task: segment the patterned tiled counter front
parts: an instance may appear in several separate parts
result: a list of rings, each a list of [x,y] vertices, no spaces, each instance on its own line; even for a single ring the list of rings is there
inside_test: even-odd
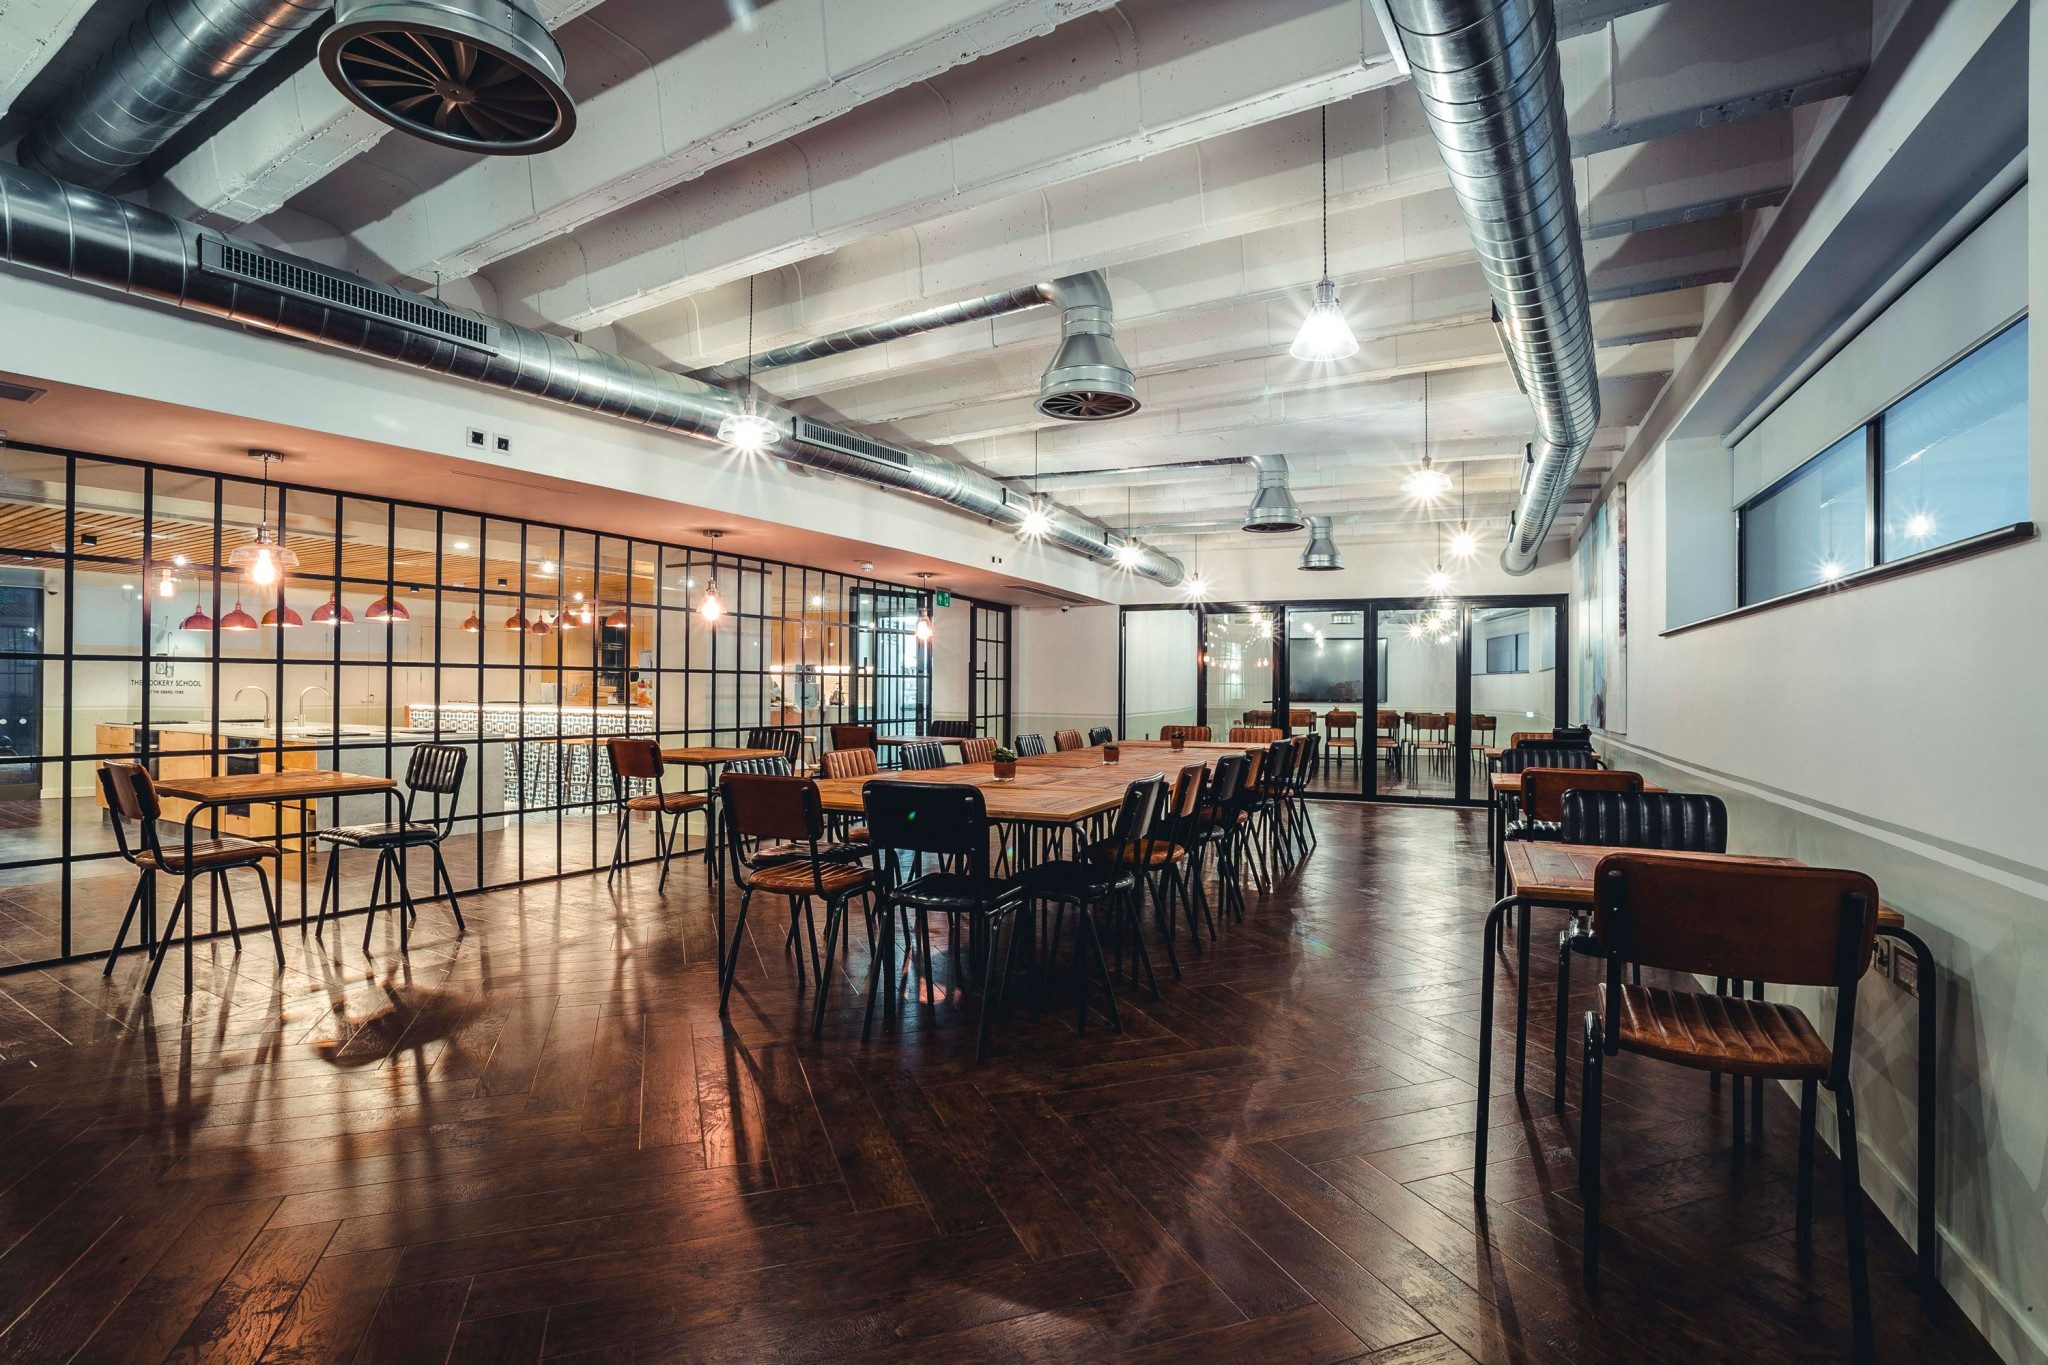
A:
[[[505,765],[503,800],[508,810],[608,801],[611,791],[611,764],[602,744],[588,737],[655,732],[651,708],[568,706],[503,703],[441,703],[408,706],[408,725],[452,737],[473,735],[510,741],[514,759]]]

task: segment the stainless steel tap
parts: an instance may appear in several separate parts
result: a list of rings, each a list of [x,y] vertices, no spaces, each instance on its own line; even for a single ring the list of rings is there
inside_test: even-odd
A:
[[[314,684],[301,689],[298,695],[296,721],[302,725],[305,721],[305,709],[304,705],[307,694],[316,691],[320,692],[328,697],[331,703],[332,694],[324,685]]]
[[[262,723],[266,725],[270,724],[270,699],[266,689],[259,685],[252,684],[239,688],[233,699],[238,702],[243,694],[251,690],[257,691],[263,702]]]

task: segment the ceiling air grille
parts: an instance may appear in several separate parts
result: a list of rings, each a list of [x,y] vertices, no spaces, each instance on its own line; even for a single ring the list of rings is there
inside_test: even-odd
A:
[[[838,454],[883,464],[899,469],[908,469],[909,461],[904,451],[888,444],[872,440],[853,432],[817,423],[800,416],[795,419],[794,435],[797,440],[812,446]]]
[[[201,237],[201,268],[261,285],[280,292],[381,320],[473,349],[491,352],[489,325],[480,319],[346,274],[317,269],[216,238]]]

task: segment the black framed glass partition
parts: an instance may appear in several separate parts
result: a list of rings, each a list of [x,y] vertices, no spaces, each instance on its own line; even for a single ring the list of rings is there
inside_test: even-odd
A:
[[[1123,610],[1120,668],[1120,733],[1133,738],[1155,737],[1161,724],[1208,724],[1220,739],[1233,727],[1266,724],[1292,734],[1313,730],[1322,736],[1322,757],[1309,782],[1312,795],[1461,804],[1485,798],[1485,758],[1521,731],[1548,731],[1557,723],[1566,693],[1563,661],[1564,595],[1440,599],[1394,598],[1286,603],[1134,607]]]
[[[468,765],[448,859],[458,890],[507,885],[604,866],[615,826],[605,735],[642,732],[669,744],[737,744],[753,726],[793,725],[821,752],[831,723],[868,718],[908,733],[930,715],[932,645],[916,629],[927,590],[692,545],[676,545],[545,523],[303,487],[289,480],[290,461],[243,479],[23,445],[0,448],[0,970],[105,952],[135,877],[119,858],[96,778],[104,759],[139,756],[164,779],[312,766],[402,779],[414,747],[434,741],[463,747]],[[285,848],[286,915],[300,914],[300,836],[313,824],[384,817],[380,798],[308,807],[228,807],[220,831],[272,840]],[[991,734],[1008,732],[1008,613],[975,646],[996,680],[976,701]],[[249,573],[235,556],[271,529],[275,575]],[[363,905],[374,858],[345,861],[344,904]]]

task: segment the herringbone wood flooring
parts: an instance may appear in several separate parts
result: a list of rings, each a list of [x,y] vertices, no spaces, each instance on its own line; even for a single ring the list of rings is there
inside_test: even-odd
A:
[[[1078,1037],[1069,993],[1002,1026],[990,1065],[972,1066],[967,1018],[952,1000],[915,1005],[864,1047],[851,982],[838,979],[823,1042],[812,1044],[776,912],[756,915],[727,1030],[716,1015],[709,902],[694,863],[658,899],[646,868],[609,894],[600,876],[469,899],[466,937],[425,905],[405,960],[385,924],[367,961],[355,920],[324,946],[293,931],[282,975],[264,943],[201,946],[189,1000],[175,953],[151,1002],[130,959],[104,984],[96,964],[0,978],[0,1357],[259,1360],[995,1358],[1706,1360],[1839,1357],[1849,1339],[1836,1205],[1826,1166],[1812,1262],[1792,1242],[1793,1109],[1774,1093],[1762,1151],[1731,1155],[1725,1097],[1697,1076],[1620,1059],[1608,1076],[1608,1271],[1597,1303],[1579,1288],[1572,1129],[1549,1114],[1547,1049],[1536,1046],[1525,1108],[1499,1068],[1488,1207],[1475,1211],[1469,1183],[1480,925],[1488,887],[1479,817],[1454,811],[1321,807],[1322,846],[1154,1001],[1125,992],[1121,1036],[1100,1017]],[[1988,1353],[1951,1304],[1916,1298],[1899,1238],[1871,1219],[1880,1350],[1893,1360],[1977,1360]],[[1538,1039],[1552,1014],[1541,970],[1531,990]]]

